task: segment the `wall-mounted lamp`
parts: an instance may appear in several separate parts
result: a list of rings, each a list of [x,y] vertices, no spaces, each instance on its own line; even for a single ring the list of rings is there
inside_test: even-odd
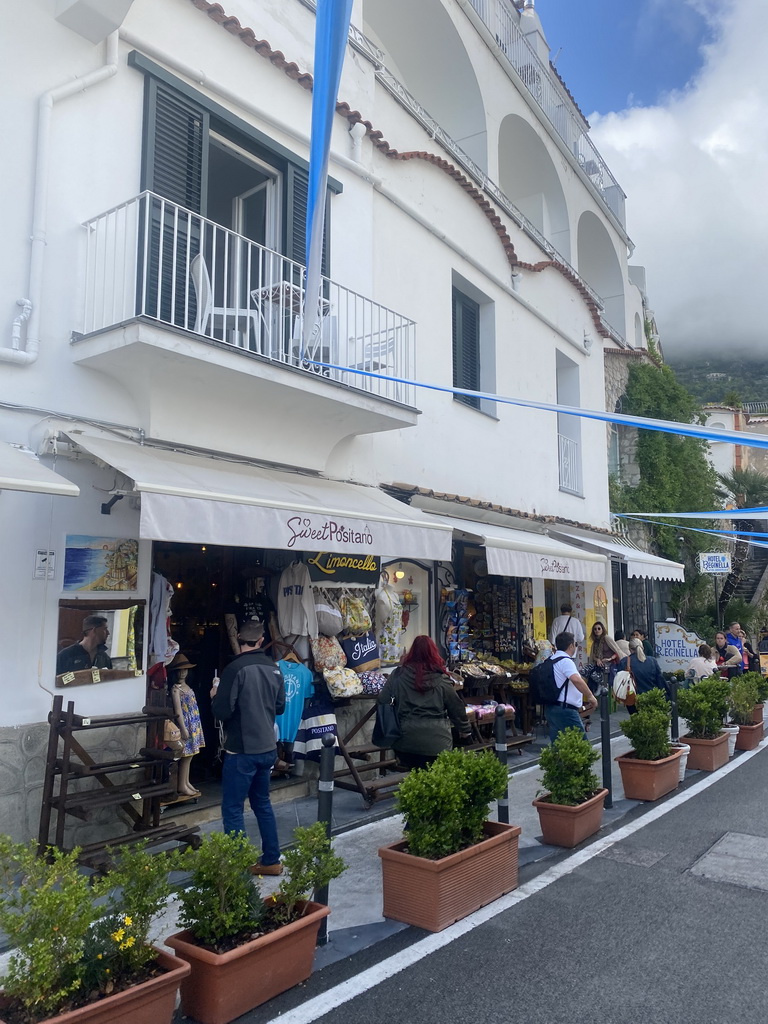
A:
[[[395,570],[393,574],[395,581],[399,582],[405,577],[405,573],[401,566],[396,570]]]

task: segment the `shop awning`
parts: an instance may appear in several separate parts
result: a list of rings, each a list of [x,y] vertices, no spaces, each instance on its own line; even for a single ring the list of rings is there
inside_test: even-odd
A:
[[[450,524],[457,538],[481,543],[485,548],[489,574],[496,575],[606,583],[607,560],[602,555],[580,550],[547,536],[513,528],[430,513],[430,517]]]
[[[411,557],[427,560],[451,560],[452,528],[374,488],[294,473],[272,470],[218,458],[184,454],[134,442],[106,439],[68,429],[70,440],[131,479],[141,496],[140,534],[142,539],[304,551],[318,551]]]
[[[0,490],[6,489],[76,497],[80,494],[78,487],[42,464],[33,453],[4,442],[0,442]]]
[[[602,552],[612,558],[626,563],[628,576],[683,582],[685,577],[685,566],[681,563],[675,562],[608,539],[591,535],[586,535],[561,527],[553,527],[553,533],[566,540],[575,542],[589,550]]]

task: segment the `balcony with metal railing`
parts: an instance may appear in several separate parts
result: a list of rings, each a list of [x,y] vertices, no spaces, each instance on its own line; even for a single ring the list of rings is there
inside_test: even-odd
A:
[[[579,496],[583,496],[580,446],[578,441],[562,434],[558,434],[558,456],[559,478],[559,490]]]
[[[249,381],[248,399],[278,412],[298,400],[317,411],[319,433],[326,427],[337,443],[345,435],[412,426],[416,421],[413,386],[390,379],[411,380],[414,374],[415,322],[327,278],[323,282],[308,346],[303,345],[305,268],[301,264],[150,192],[146,192],[86,222],[83,330],[75,337],[75,360],[115,376],[138,392],[164,375],[191,389],[210,397],[243,393],[243,380]]]

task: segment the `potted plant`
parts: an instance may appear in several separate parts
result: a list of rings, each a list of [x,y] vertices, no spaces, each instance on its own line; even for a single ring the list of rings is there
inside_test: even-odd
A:
[[[620,768],[625,796],[630,799],[654,801],[678,787],[680,780],[678,763],[682,754],[682,748],[672,749],[669,744],[668,733],[671,717],[671,709],[666,697],[660,689],[653,689],[637,696],[635,713],[621,723],[621,729],[631,742],[633,750],[616,758]]]
[[[732,678],[730,685],[729,707],[731,719],[738,725],[739,729],[736,744],[736,749],[747,750],[755,749],[761,741],[763,733],[763,725],[762,716],[759,724],[754,721],[754,714],[755,708],[758,704],[758,687],[752,672]]]
[[[728,696],[730,691],[729,681],[714,675],[705,678],[678,693],[678,706],[680,714],[688,721],[689,732],[683,739],[691,748],[688,763],[688,768],[711,771],[723,766],[728,761],[728,736],[723,730],[722,724],[727,711]]]
[[[78,865],[78,849],[66,853],[51,847],[43,858],[37,855],[36,844],[16,844],[6,837],[0,837],[0,870],[4,890],[0,902],[0,926],[12,946],[0,1007],[0,1019],[20,1024],[170,1024],[180,979],[190,972],[187,964],[149,945],[148,932],[153,916],[162,909],[171,891],[168,878],[171,861],[165,854],[148,854],[142,844],[133,849],[121,848],[114,868],[92,882]]]
[[[532,801],[538,812],[544,843],[572,848],[601,828],[604,801],[608,791],[600,788],[598,780],[591,768],[600,755],[591,746],[583,731],[574,726],[559,733],[553,743],[542,751],[539,764],[544,770],[542,778],[543,796]]]
[[[764,719],[764,705],[768,697],[768,677],[764,676],[758,672],[749,672],[744,674],[742,678],[746,678],[754,682],[757,690],[757,702],[754,708],[753,715],[753,724],[761,724]]]
[[[405,838],[399,842],[379,849],[383,879],[383,915],[434,932],[443,929],[518,886],[518,844],[520,827],[487,820],[489,804],[507,793],[508,771],[490,752],[471,753],[458,749],[442,752],[427,769],[411,771],[400,785],[396,801],[405,818]]]
[[[283,854],[284,874],[276,893],[264,901],[250,869],[259,856],[244,834],[210,833],[198,850],[181,853],[179,865],[191,872],[191,884],[179,893],[180,923],[186,928],[166,941],[193,968],[181,987],[182,1011],[204,1024],[224,1024],[310,977],[319,927],[330,908],[310,901],[311,890],[322,888],[346,869],[343,861],[334,854],[323,824],[319,822],[308,828],[296,828],[294,847]]]

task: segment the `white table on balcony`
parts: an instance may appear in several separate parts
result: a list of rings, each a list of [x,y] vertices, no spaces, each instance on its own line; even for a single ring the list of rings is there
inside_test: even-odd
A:
[[[334,319],[331,315],[331,302],[325,298],[321,299],[322,322],[320,336],[302,360],[301,350],[304,295],[304,286],[288,281],[282,281],[272,285],[266,285],[251,291],[251,298],[258,311],[264,334],[263,352],[271,359],[293,365],[306,364],[306,368],[327,376],[332,372],[311,365],[310,359],[325,363],[336,363],[338,356],[338,347]]]

